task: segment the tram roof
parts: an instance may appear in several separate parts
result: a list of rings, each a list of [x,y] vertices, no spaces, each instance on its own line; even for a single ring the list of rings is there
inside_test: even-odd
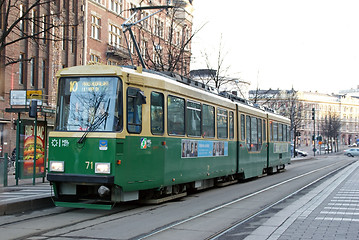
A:
[[[168,90],[169,85],[174,86],[172,90],[182,90],[179,94],[188,95],[185,91],[190,91],[192,94],[197,93],[203,97],[218,99],[219,98],[225,102],[225,105],[236,103],[248,111],[261,115],[264,113],[271,115],[275,119],[283,121],[288,119],[276,113],[272,109],[256,105],[249,101],[227,92],[218,92],[215,88],[197,81],[169,72],[158,72],[133,66],[124,66],[102,65],[82,65],[62,69],[56,73],[56,77],[77,76],[89,75],[96,76],[101,76],[106,75],[111,76],[115,75],[124,77],[128,74],[142,78],[147,79],[147,78],[154,79],[167,83],[163,86],[164,90]],[[145,85],[149,85],[153,87],[159,87],[158,85],[154,86],[154,83],[149,83],[152,81],[146,81]]]

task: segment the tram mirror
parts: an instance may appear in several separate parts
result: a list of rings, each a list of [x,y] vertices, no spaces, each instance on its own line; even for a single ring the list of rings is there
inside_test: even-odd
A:
[[[144,104],[146,104],[146,96],[145,96],[143,91],[137,91],[137,95],[136,97],[139,102],[139,103]]]

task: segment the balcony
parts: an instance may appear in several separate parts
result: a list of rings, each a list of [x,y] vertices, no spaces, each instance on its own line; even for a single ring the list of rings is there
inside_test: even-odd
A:
[[[106,53],[108,57],[117,57],[121,59],[130,59],[130,56],[127,49],[121,46],[115,46],[108,44],[107,48]]]

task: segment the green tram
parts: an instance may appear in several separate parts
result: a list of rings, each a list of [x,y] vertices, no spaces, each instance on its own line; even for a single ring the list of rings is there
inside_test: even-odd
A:
[[[179,77],[173,77],[137,68],[101,65],[79,66],[63,69],[58,74],[58,91],[55,130],[49,134],[49,171],[47,177],[53,187],[55,205],[60,206],[110,209],[114,203],[136,200],[159,201],[183,196],[189,191],[207,188],[282,170],[290,160],[290,141],[289,120],[270,111],[252,106],[245,101],[233,95],[220,95],[201,83]]]

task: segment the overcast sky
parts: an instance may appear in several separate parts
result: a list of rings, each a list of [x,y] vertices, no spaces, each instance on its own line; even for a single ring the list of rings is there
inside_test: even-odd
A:
[[[206,24],[195,37],[192,44],[193,61],[190,69],[207,68],[200,52],[207,51],[215,62],[221,33],[223,37],[222,42],[224,51],[228,53],[225,60],[233,76],[251,82],[251,89],[255,89],[258,85],[260,89],[289,89],[293,86],[297,90],[307,90],[330,93],[345,89],[356,88],[359,83],[359,0],[224,0],[220,1],[212,0],[194,0],[194,30]]]

